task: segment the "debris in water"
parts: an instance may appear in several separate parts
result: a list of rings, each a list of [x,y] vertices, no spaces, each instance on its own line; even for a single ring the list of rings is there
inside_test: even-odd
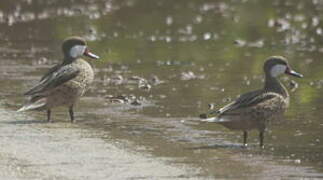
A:
[[[142,102],[145,101],[145,98],[141,96],[139,97],[137,97],[133,95],[120,95],[116,96],[110,95],[105,96],[106,99],[109,99],[110,104],[111,103],[118,104],[128,104],[136,106],[138,106],[142,105]]]
[[[290,25],[291,26],[289,21],[285,19],[281,18],[276,20],[271,20],[272,24],[269,25],[273,25],[269,27],[275,27],[279,28],[277,30],[278,32],[282,32],[287,30],[290,29]]]
[[[231,102],[232,101],[230,97],[222,99],[222,102]]]
[[[163,94],[159,95],[160,99],[165,99],[167,96]]]
[[[189,72],[182,72],[181,74],[181,78],[179,79],[184,80],[188,80],[199,79],[203,79],[206,77],[203,75],[196,75],[191,71],[187,71]]]
[[[260,39],[262,40],[258,40],[254,42],[250,42],[248,45],[249,47],[253,47],[262,48],[264,45],[264,40]]]
[[[123,83],[124,78],[120,75],[113,75],[115,76],[111,77],[111,83],[115,85],[119,85]]]
[[[150,82],[152,83],[150,84],[157,85],[163,83],[163,81],[162,81],[157,77],[159,76],[153,75],[152,76],[149,81]]]
[[[142,103],[137,99],[134,100],[134,101],[129,104],[136,106],[142,105]]]
[[[246,41],[239,39],[238,39],[234,41],[234,44],[238,46],[238,47],[242,47],[246,45]]]
[[[128,79],[130,80],[137,81],[145,81],[147,80],[139,76],[132,76]]]
[[[141,81],[139,81],[138,86],[138,88],[144,90],[149,91],[151,89],[151,85],[145,82]]]
[[[209,104],[208,105],[209,110],[213,110],[215,106],[215,105],[211,103]]]
[[[300,159],[296,159],[294,162],[297,164],[300,164],[301,162],[301,160]]]
[[[291,88],[291,92],[294,92],[298,87],[299,86],[297,82],[293,80],[291,80],[289,84],[290,88]]]

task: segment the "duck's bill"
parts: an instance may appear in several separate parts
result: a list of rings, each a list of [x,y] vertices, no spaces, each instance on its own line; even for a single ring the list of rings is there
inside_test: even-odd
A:
[[[303,76],[303,75],[290,69],[287,69],[285,73],[296,77],[302,78]]]
[[[92,53],[87,49],[86,49],[84,53],[84,55],[93,59],[99,59],[100,57]]]

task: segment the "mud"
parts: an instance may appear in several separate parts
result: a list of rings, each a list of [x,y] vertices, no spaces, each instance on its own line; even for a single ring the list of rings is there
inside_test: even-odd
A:
[[[0,8],[0,135],[0,175],[6,179],[215,179],[321,179],[323,175],[322,86],[322,26],[320,14],[323,4],[318,1],[198,1],[194,0],[176,1],[127,0],[123,1],[42,1],[31,0],[27,1],[0,1]],[[272,55],[281,55],[286,57],[293,68],[304,75],[304,79],[280,78],[289,89],[291,97],[290,107],[279,125],[271,125],[265,135],[265,150],[258,149],[257,133],[251,131],[248,148],[241,148],[242,133],[228,130],[218,125],[199,123],[197,116],[210,108],[216,109],[231,101],[239,94],[262,87],[263,79],[262,65],[265,58]],[[86,37],[91,50],[102,57],[101,61],[89,61],[95,69],[95,82],[75,108],[76,124],[69,124],[67,109],[59,108],[53,111],[53,123],[45,123],[45,114],[41,112],[28,112],[19,114],[15,112],[24,102],[23,92],[34,85],[45,71],[62,59],[60,45],[63,39],[74,34]]]

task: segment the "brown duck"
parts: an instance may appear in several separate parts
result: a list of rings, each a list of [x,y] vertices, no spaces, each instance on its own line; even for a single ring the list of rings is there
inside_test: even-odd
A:
[[[71,122],[74,122],[74,115],[73,106],[77,101],[85,92],[93,81],[94,77],[94,73],[92,68],[89,63],[81,58],[82,55],[87,56],[94,59],[98,59],[99,57],[88,50],[85,40],[79,37],[72,37],[67,39],[63,42],[62,47],[64,58],[62,63],[57,65],[52,68],[41,78],[40,82],[24,94],[25,96],[29,96],[30,98],[28,103],[18,110],[18,112],[22,111],[33,110],[47,110],[47,121],[51,122],[51,109],[55,107],[61,106],[65,106],[69,108],[69,113]]]
[[[243,142],[244,146],[247,146],[247,141],[248,131],[254,129],[258,129],[259,132],[260,146],[263,147],[264,132],[269,121],[275,121],[281,117],[289,105],[289,95],[286,89],[277,78],[280,74],[286,74],[302,78],[304,76],[292,70],[284,57],[278,56],[273,56],[268,58],[264,64],[265,79],[265,83],[262,89],[243,94],[237,99],[217,111],[211,112],[207,114],[201,114],[200,117],[205,119],[203,121],[219,123],[228,128],[234,130],[243,130]],[[209,118],[207,116],[213,114],[218,114],[217,116]]]

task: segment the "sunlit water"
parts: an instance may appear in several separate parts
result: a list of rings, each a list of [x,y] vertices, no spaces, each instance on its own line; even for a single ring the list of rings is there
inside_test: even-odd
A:
[[[61,60],[60,44],[64,38],[73,35],[79,35],[86,38],[92,51],[101,56],[101,61],[91,61],[96,71],[95,83],[77,107],[76,112],[78,123],[85,128],[100,129],[109,133],[111,138],[127,140],[133,143],[136,150],[150,153],[159,157],[173,158],[179,163],[189,164],[201,169],[201,176],[208,176],[229,178],[240,177],[252,177],[256,179],[268,177],[323,177],[323,129],[322,112],[323,62],[321,58],[323,51],[323,25],[320,19],[323,5],[320,1],[234,1],[202,1],[190,0],[168,1],[135,0],[119,1],[40,1],[31,0],[27,1],[0,1],[0,31],[1,101],[5,102],[7,108],[17,109],[24,101],[21,93],[33,85],[47,69]],[[265,58],[272,55],[282,55],[288,58],[292,67],[303,74],[305,78],[282,77],[281,81],[291,90],[291,82],[295,81],[299,87],[291,92],[291,104],[286,116],[281,124],[271,126],[265,136],[266,150],[260,150],[257,145],[258,141],[256,132],[252,133],[249,139],[249,146],[246,150],[240,146],[242,139],[241,132],[232,132],[218,125],[200,123],[197,118],[199,114],[208,110],[208,104],[213,103],[216,109],[224,105],[241,93],[261,87],[263,82],[262,66]],[[139,99],[139,105],[112,103],[109,96],[132,95]],[[68,123],[67,111],[59,108],[55,113],[54,120]],[[132,76],[137,76],[146,79],[152,89],[148,90],[139,87],[137,78]],[[45,119],[42,113],[27,113],[39,120]],[[158,77],[159,81],[155,82],[154,77]]]

